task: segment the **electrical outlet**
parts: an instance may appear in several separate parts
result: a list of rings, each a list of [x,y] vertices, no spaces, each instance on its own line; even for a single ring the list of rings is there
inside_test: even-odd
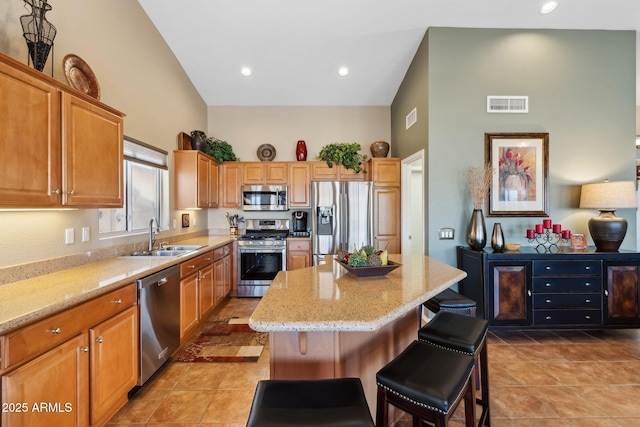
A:
[[[452,228],[440,228],[438,231],[440,241],[441,240],[453,240],[454,238],[455,230]]]
[[[74,229],[72,228],[68,229],[65,229],[65,244],[73,244],[74,242]]]
[[[86,242],[90,241],[90,227],[83,227],[82,230],[82,242]]]
[[[197,220],[196,215],[194,215],[191,221],[191,224],[195,227],[197,224]]]
[[[175,229],[177,228],[177,220],[174,218],[172,221],[172,228]]]

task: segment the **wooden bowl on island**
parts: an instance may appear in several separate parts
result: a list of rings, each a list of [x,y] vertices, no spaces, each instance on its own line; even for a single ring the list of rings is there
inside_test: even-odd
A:
[[[505,250],[510,251],[518,251],[521,246],[521,244],[515,243],[505,243]]]

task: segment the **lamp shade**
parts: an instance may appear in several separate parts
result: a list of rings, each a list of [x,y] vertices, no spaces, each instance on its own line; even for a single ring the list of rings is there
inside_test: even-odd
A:
[[[605,181],[604,183],[584,184],[581,190],[580,208],[600,209],[600,215],[589,220],[588,225],[591,236],[598,251],[617,251],[626,235],[627,221],[623,218],[616,217],[614,213],[616,209],[637,207],[637,201],[634,182],[629,181],[611,182]]]
[[[618,181],[610,182],[606,181],[601,183],[584,184],[581,189],[580,208],[587,208],[603,210],[612,210],[624,208],[633,208],[637,207],[637,201],[634,181]]]

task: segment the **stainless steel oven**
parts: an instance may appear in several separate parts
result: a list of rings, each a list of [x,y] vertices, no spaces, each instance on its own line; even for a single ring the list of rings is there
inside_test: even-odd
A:
[[[289,233],[289,220],[247,220],[247,232],[238,239],[238,274],[237,297],[260,297],[264,295],[277,273],[286,269],[286,238]]]

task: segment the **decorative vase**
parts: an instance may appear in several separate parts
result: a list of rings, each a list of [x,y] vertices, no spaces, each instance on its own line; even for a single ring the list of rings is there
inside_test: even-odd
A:
[[[504,185],[504,201],[521,201],[526,200],[526,184],[523,177],[516,175],[509,175],[505,178]]]
[[[307,151],[306,144],[304,140],[299,140],[298,142],[297,140],[296,153],[296,157],[297,161],[306,161],[307,157]]]
[[[505,245],[503,231],[500,223],[495,223],[494,225],[491,243],[492,248],[494,252],[503,252]]]
[[[481,251],[485,247],[486,243],[486,227],[483,214],[482,209],[474,209],[469,225],[468,232],[468,244],[472,250]]]
[[[195,130],[191,132],[191,146],[193,150],[198,150],[204,152],[205,152],[206,146],[206,135],[203,131],[197,130]]]
[[[387,157],[387,156],[389,152],[389,145],[387,142],[381,141],[377,141],[373,143],[372,143],[370,147],[372,157],[377,158],[382,158]]]

